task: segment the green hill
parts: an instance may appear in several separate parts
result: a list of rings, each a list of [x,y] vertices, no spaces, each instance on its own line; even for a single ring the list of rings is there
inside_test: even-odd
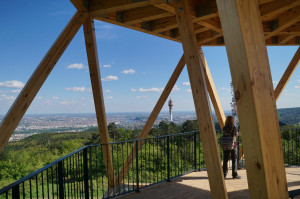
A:
[[[278,113],[279,121],[286,124],[296,126],[294,125],[299,126],[300,124],[300,107],[296,107],[298,108],[288,108],[278,109]]]

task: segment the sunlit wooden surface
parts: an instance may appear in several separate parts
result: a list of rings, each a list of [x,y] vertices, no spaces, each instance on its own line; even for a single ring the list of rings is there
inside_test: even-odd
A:
[[[178,178],[174,179],[170,182],[161,183],[148,188],[142,189],[140,193],[135,193],[135,192],[125,195],[117,197],[119,199],[154,199],[158,198],[163,199],[163,198],[167,199],[180,199],[184,198],[189,199],[198,199],[211,198],[209,184],[206,171],[199,172],[193,172]],[[237,198],[245,199],[249,198],[247,179],[246,174],[246,170],[239,170],[238,173],[242,178],[240,179],[231,179],[231,171],[229,171],[227,178],[225,181],[228,193],[229,198],[234,199],[239,199]],[[289,191],[297,189],[300,189],[300,167],[290,167],[286,168],[286,172],[288,188]]]

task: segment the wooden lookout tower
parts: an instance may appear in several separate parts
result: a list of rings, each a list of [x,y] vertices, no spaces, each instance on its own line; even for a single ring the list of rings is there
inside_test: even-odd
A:
[[[241,128],[243,132],[243,141],[250,198],[288,198],[287,184],[276,104],[276,102],[300,60],[300,47],[296,52],[276,88],[273,87],[266,45],[279,46],[285,45],[300,46],[300,0],[70,0],[77,10],[76,12],[42,60],[2,121],[0,128],[0,152],[4,148],[26,111],[57,62],[82,25],[83,26],[88,62],[99,131],[102,144],[108,143],[109,139],[101,81],[93,20],[103,21],[178,42],[182,43],[184,53],[165,87],[138,139],[146,138],[162,107],[165,103],[183,68],[187,66],[203,147],[212,198],[217,199],[228,198],[221,163],[209,99],[211,99],[220,127],[224,126],[225,116],[208,66],[200,46],[226,46]],[[126,174],[136,152],[142,145],[138,145],[133,148],[124,165],[119,172],[119,176]],[[107,171],[113,171],[112,157],[110,147],[105,147],[103,151]],[[109,184],[118,184],[117,178],[111,175],[107,178]]]

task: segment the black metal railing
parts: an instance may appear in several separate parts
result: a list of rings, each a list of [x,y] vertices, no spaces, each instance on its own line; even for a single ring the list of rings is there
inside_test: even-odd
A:
[[[138,191],[143,188],[165,181],[171,181],[171,179],[189,172],[197,171],[206,168],[205,164],[199,131],[190,132],[144,139],[118,142],[101,145],[92,145],[83,147],[29,175],[0,190],[0,199],[5,198],[13,198],[17,199],[22,198],[89,198],[108,198],[134,191]],[[282,139],[283,151],[285,163],[291,165],[300,165],[299,150],[299,129],[282,129],[281,133]],[[121,183],[109,185],[102,150],[110,147],[112,152],[114,169],[113,174],[114,177],[113,182],[121,182]],[[131,166],[127,165],[129,168],[127,175],[118,175],[134,145],[141,145],[140,150],[136,150]],[[220,139],[220,133],[217,133],[217,138]],[[241,141],[237,147],[242,147]],[[221,152],[221,160],[223,155]]]

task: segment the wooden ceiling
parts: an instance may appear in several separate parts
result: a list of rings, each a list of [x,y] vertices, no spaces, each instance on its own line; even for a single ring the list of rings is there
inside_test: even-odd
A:
[[[174,7],[171,0],[85,0],[80,1],[85,5],[84,8],[90,12],[94,19],[118,25],[153,35],[179,42],[181,42],[176,20]],[[267,45],[300,45],[300,0],[258,0],[259,8]],[[190,4],[192,12],[192,17],[194,24],[194,29],[199,45],[206,46],[220,46],[224,45],[224,40],[217,7],[215,0],[190,0]],[[70,0],[78,9],[81,6],[76,6],[77,0]]]

